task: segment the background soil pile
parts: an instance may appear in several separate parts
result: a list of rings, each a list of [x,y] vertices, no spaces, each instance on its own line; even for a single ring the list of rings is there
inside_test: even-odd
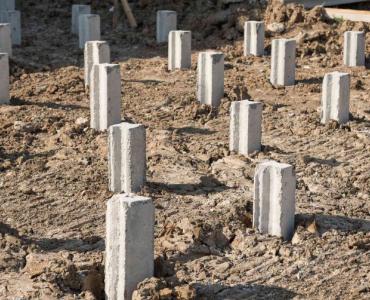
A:
[[[369,30],[366,24],[327,20],[320,7],[306,12],[299,5],[277,6],[248,2],[218,5],[218,1],[139,1],[133,6],[140,24],[138,31],[132,31],[123,24],[112,33],[110,6],[103,3],[93,9],[102,16],[102,38],[111,44],[113,62],[120,63],[122,78],[122,115],[125,121],[145,124],[147,128],[148,182],[141,194],[153,197],[156,207],[155,250],[156,275],[139,285],[134,299],[276,299],[333,297],[367,299],[370,292],[370,220],[369,216],[370,170],[370,113],[369,106],[370,76],[367,68],[347,68],[342,66],[343,32],[350,29]],[[108,192],[106,134],[89,129],[89,101],[83,85],[82,52],[77,47],[77,38],[70,34],[70,1],[23,1],[22,6],[24,45],[15,49],[11,65],[11,106],[0,106],[0,299],[101,299],[104,294],[103,287],[105,203],[112,193]],[[282,242],[279,238],[260,235],[251,227],[254,168],[264,158],[295,164],[297,176],[297,205],[296,232],[291,242]],[[263,151],[247,158],[228,151],[229,106],[232,100],[251,99],[263,102]],[[180,28],[193,30],[193,70],[167,72],[167,45],[155,45],[153,27],[157,8],[176,9],[179,13]],[[225,53],[225,96],[218,112],[198,104],[195,96],[197,51],[215,48]],[[323,126],[319,121],[321,85],[324,74],[336,70],[351,73],[351,121],[343,127],[333,123]],[[294,37],[298,40],[296,86],[276,89],[268,81],[269,74],[271,38]],[[265,19],[267,28],[266,57],[242,57],[242,23],[249,19]]]

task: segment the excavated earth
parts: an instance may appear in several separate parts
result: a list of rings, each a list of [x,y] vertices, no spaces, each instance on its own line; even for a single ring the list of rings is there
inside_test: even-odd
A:
[[[120,63],[122,80],[122,117],[124,121],[144,124],[147,129],[147,184],[140,194],[152,197],[156,208],[155,239],[155,276],[139,284],[135,299],[370,299],[370,72],[370,34],[367,35],[367,67],[346,68],[342,64],[343,32],[350,29],[369,31],[368,24],[327,19],[321,8],[305,11],[299,6],[264,5],[237,3],[219,5],[214,1],[142,1],[133,6],[139,22],[138,30],[129,30],[122,16],[117,30],[112,30],[108,3],[93,7],[102,16],[102,38],[110,43],[113,63]],[[83,83],[83,52],[77,48],[77,38],[70,33],[70,1],[29,1],[22,4],[23,45],[15,48],[11,63],[11,103],[0,108],[0,299],[104,299],[104,250],[106,201],[112,195],[107,189],[107,134],[89,129],[89,99]],[[297,177],[295,234],[290,242],[258,233],[252,226],[253,178],[256,165],[267,158],[295,165]],[[248,157],[228,152],[230,102],[249,98],[263,103],[263,150]],[[193,69],[184,71],[167,72],[167,45],[156,45],[154,37],[155,10],[176,9],[179,13],[179,28],[193,30]],[[225,53],[225,95],[218,111],[199,105],[196,99],[196,63],[199,50],[216,49]],[[321,87],[324,74],[336,70],[351,73],[350,122],[340,126],[334,122],[324,125],[320,124],[320,107]],[[271,39],[289,36],[297,40],[296,86],[275,89],[269,82]],[[249,19],[266,20],[265,56],[259,58],[242,56],[242,24]]]

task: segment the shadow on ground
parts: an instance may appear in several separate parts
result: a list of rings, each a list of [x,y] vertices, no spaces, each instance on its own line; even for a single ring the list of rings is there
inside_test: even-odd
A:
[[[168,184],[164,183],[152,182],[148,182],[147,185],[149,191],[154,193],[162,190],[180,195],[205,195],[217,192],[221,192],[230,188],[225,185],[212,176],[200,176],[200,183],[195,184],[191,183]]]
[[[53,251],[57,252],[63,250],[80,252],[95,251],[104,251],[105,245],[104,239],[98,236],[91,236],[91,237],[79,239],[61,239],[53,238],[31,239],[25,239],[28,241],[35,244],[40,247],[44,251]]]
[[[322,165],[326,165],[334,167],[340,166],[338,165],[342,164],[334,158],[328,159],[322,159],[307,155],[305,156],[304,157],[304,162],[307,164],[312,162],[318,164]]]
[[[73,104],[66,104],[51,102],[39,102],[33,101],[17,98],[12,98],[10,102],[11,105],[17,106],[24,105],[28,105],[37,106],[42,108],[43,107],[54,109],[71,110],[77,109],[81,109],[86,110],[90,108]]]
[[[368,220],[352,218],[344,216],[329,215],[319,214],[296,214],[296,224],[305,223],[309,223],[315,221],[318,228],[319,233],[322,234],[326,232],[326,231],[335,230],[342,232],[349,233],[355,233],[359,232],[370,233],[370,221]]]
[[[298,295],[290,290],[275,286],[262,285],[254,284],[243,284],[232,286],[227,286],[220,284],[211,284],[207,285],[203,284],[197,284],[193,284],[197,291],[197,296],[202,297],[206,297],[203,299],[226,300],[256,299],[272,299],[276,300],[291,299]]]
[[[189,134],[191,135],[195,134],[204,135],[209,135],[215,133],[216,133],[216,131],[207,129],[208,128],[199,128],[187,126],[187,127],[176,128],[170,127],[169,126],[168,130],[175,131],[179,134]]]
[[[9,234],[15,236],[19,236],[18,230],[17,230],[13,228],[7,224],[2,222],[0,222],[0,234]]]
[[[305,84],[319,84],[321,85],[323,81],[323,77],[321,76],[317,76],[319,77],[313,77],[301,79],[297,79],[296,82],[296,84],[300,84],[298,83]]]

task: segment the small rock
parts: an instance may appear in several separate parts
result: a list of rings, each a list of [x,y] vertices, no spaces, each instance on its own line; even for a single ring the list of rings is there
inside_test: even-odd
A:
[[[165,289],[162,289],[159,291],[160,299],[172,299],[172,289],[168,288],[163,288]]]
[[[22,270],[27,273],[28,273],[31,279],[40,275],[45,272],[45,270],[48,266],[48,262],[44,258],[42,255],[34,254],[29,254],[26,258],[27,263],[26,264],[25,268]]]
[[[192,287],[188,285],[184,285],[186,286],[178,286],[175,288],[176,298],[176,299],[183,300],[188,300],[195,299],[196,293],[195,289]]]
[[[82,117],[80,117],[76,119],[75,124],[79,126],[83,127],[87,126],[89,121],[87,120],[89,119]]]
[[[275,23],[268,24],[267,26],[267,30],[274,33],[282,33],[285,29],[285,25],[283,23],[279,23],[275,22]]]
[[[15,121],[13,124],[14,129],[17,131],[30,132],[34,132],[35,130],[35,128],[31,125],[33,124],[29,124],[22,121]]]
[[[232,265],[228,262],[223,262],[225,263],[218,264],[215,268],[215,270],[219,273],[223,273],[227,271],[231,266]]]

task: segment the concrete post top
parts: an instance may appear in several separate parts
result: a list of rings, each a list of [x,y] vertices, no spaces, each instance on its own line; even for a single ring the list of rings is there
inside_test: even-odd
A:
[[[72,7],[90,7],[90,5],[80,4],[72,4]]]
[[[188,34],[189,33],[190,35],[191,31],[187,30],[171,30],[170,33],[175,33],[184,34]]]
[[[222,52],[212,51],[207,51],[205,52],[201,52],[200,55],[201,56],[209,57],[213,62],[215,64],[219,63],[220,61],[224,59],[224,54]]]
[[[366,33],[363,31],[345,31],[345,34],[352,33],[350,34],[362,35]]]
[[[91,43],[91,45],[96,44],[100,45],[101,44],[108,44],[108,43],[107,41],[103,41],[98,40],[94,41],[88,41],[84,44],[86,45],[90,45]]]
[[[212,50],[208,50],[206,51],[201,52],[198,54],[202,55],[217,56],[224,56],[224,53],[219,51]]]
[[[246,105],[262,105],[262,103],[257,101],[252,101],[250,100],[246,99],[244,100],[231,102],[233,103],[231,104],[236,103],[240,103]]]
[[[270,168],[275,168],[281,170],[285,170],[292,169],[290,170],[294,171],[294,169],[292,165],[285,163],[280,163],[276,161],[270,160],[266,160],[268,161],[264,161],[257,165],[256,172],[256,173],[265,169]]]
[[[328,75],[339,77],[346,77],[348,76],[349,78],[350,74],[348,73],[336,71],[333,72],[325,74],[325,76]]]
[[[296,43],[296,39],[292,38],[289,39],[285,38],[282,38],[278,39],[273,39],[272,42],[279,42],[292,43]]]
[[[254,20],[250,21],[246,21],[245,24],[264,24],[264,21],[257,21]]]
[[[81,18],[89,18],[87,19],[93,18],[97,18],[101,17],[97,14],[82,14],[78,17]]]
[[[6,53],[2,52],[1,54],[0,52],[0,58],[7,57],[9,56],[8,53]]]
[[[0,27],[10,27],[11,24],[9,23],[0,23]]]
[[[144,127],[142,124],[135,124],[123,122],[122,123],[113,125],[110,127],[115,128],[117,128],[130,129]]]
[[[118,68],[118,69],[120,68],[119,64],[105,63],[100,63],[102,64],[97,64],[100,66],[107,69],[113,69]]]
[[[177,14],[177,12],[172,10],[161,10],[157,11],[157,14]]]
[[[148,202],[152,202],[152,199],[148,197],[139,196],[135,194],[131,193],[127,194],[126,193],[124,194],[116,194],[112,196],[109,200],[110,201],[117,202],[121,202],[126,206],[135,206],[145,204]]]

